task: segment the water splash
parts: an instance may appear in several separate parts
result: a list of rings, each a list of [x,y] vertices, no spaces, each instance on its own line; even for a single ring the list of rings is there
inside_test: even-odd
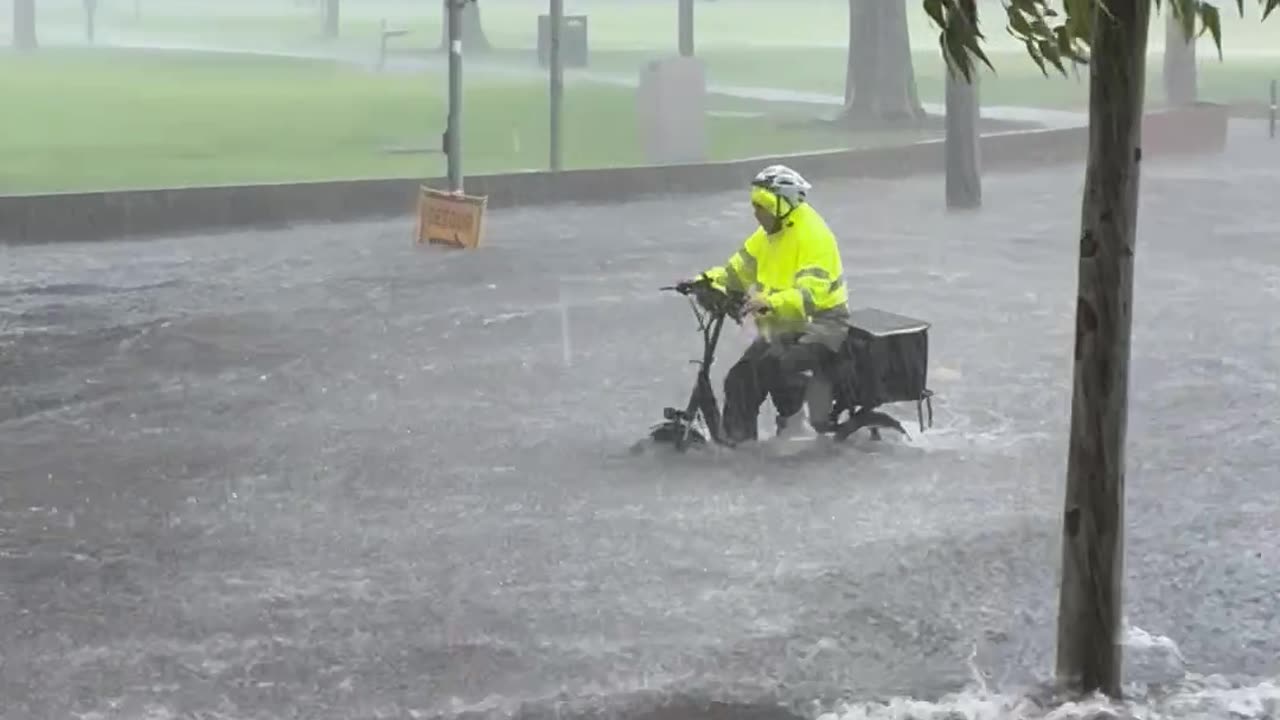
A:
[[[1116,702],[1101,696],[1059,703],[1032,695],[1019,695],[992,693],[976,688],[945,696],[934,702],[898,697],[883,702],[846,704],[837,710],[820,716],[819,720],[1091,720],[1114,717],[1118,720],[1161,720],[1215,718],[1231,718],[1235,720],[1271,720],[1280,709],[1280,687],[1274,679],[1251,684],[1236,684],[1224,676],[1205,676],[1189,675],[1177,685],[1163,690],[1157,686],[1127,688],[1126,701]]]
[[[1127,665],[1155,662],[1169,668],[1177,667],[1176,677],[1160,682],[1125,684],[1123,701],[1115,701],[1099,694],[1080,700],[1064,700],[1045,685],[1030,692],[1002,692],[992,688],[971,654],[968,663],[973,682],[968,688],[931,701],[901,696],[875,702],[861,701],[845,702],[819,716],[817,720],[1098,720],[1106,717],[1121,720],[1171,720],[1225,718],[1236,720],[1272,720],[1280,715],[1280,678],[1252,679],[1233,678],[1223,675],[1201,675],[1183,670],[1186,661],[1174,639],[1154,634],[1125,622],[1124,639]]]

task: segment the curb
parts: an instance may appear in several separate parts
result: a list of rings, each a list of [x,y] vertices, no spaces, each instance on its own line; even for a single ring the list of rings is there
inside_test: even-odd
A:
[[[0,196],[0,245],[12,245],[140,239],[201,232],[285,227],[298,223],[337,222],[413,215],[421,185],[446,190],[447,179],[391,178],[380,179]],[[896,178],[944,171],[944,140],[937,139],[900,146],[815,152],[691,164],[505,173],[469,176],[464,181],[467,194],[489,196],[488,206],[495,209],[532,205],[616,203],[654,194],[722,192],[738,188],[763,164],[785,163],[814,178]],[[1090,129],[1077,127],[990,133],[979,138],[983,170],[1013,170],[1084,162]],[[1206,103],[1186,108],[1148,113],[1143,122],[1144,157],[1220,152],[1225,148],[1229,107]]]

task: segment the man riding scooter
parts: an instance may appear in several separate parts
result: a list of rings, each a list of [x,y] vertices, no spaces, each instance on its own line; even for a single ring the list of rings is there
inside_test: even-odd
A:
[[[836,239],[819,213],[805,201],[811,185],[797,172],[780,164],[762,169],[751,182],[751,202],[759,227],[725,264],[703,273],[722,289],[742,291],[750,296],[745,310],[755,315],[759,335],[725,376],[723,426],[727,441],[734,444],[757,439],[757,414],[767,395],[772,397],[780,435],[805,404],[810,426],[820,433],[828,430],[834,389],[821,371],[840,349],[848,331],[849,312],[841,258]]]

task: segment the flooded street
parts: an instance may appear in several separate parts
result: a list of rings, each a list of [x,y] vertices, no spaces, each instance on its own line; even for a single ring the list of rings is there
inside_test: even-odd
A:
[[[0,249],[0,710],[3,718],[450,718],[638,710],[667,698],[716,699],[810,713],[820,703],[904,696],[930,700],[973,685],[976,666],[993,689],[1014,692],[1052,671],[1082,167],[988,176],[983,212],[947,216],[940,177],[817,184],[812,200],[841,238],[852,306],[872,306],[932,321],[930,363],[936,426],[918,434],[914,406],[893,408],[913,438],[833,446],[813,439],[713,457],[631,457],[625,450],[687,394],[699,345],[686,305],[656,289],[725,259],[751,228],[745,194],[658,198],[626,205],[494,211],[483,249],[466,253],[414,246],[408,221],[114,243]],[[1149,163],[1143,174],[1128,450],[1127,617],[1136,629],[1174,641],[1186,664],[1170,663],[1159,643],[1130,653],[1135,681],[1260,685],[1280,676],[1279,336],[1274,325],[1280,290],[1280,144],[1259,140],[1256,124],[1236,128],[1224,156]],[[751,335],[734,327],[722,349],[716,383]]]

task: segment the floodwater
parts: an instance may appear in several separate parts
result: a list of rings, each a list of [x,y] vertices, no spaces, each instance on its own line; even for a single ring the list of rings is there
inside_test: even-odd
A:
[[[1051,670],[1081,167],[988,176],[984,211],[948,217],[940,178],[822,183],[813,200],[841,236],[853,302],[930,320],[935,427],[919,434],[911,406],[896,408],[913,437],[835,446],[807,438],[750,452],[674,458],[626,453],[667,405],[684,401],[699,343],[686,305],[656,289],[726,257],[750,227],[742,194],[659,198],[622,206],[495,211],[483,250],[464,253],[414,246],[408,221],[131,242],[0,249],[0,716],[6,718],[439,718],[657,712],[660,705],[717,699],[748,708],[859,718],[1043,713],[1007,706]],[[1126,608],[1136,709],[1154,717],[1275,717],[1280,690],[1280,489],[1275,480],[1280,337],[1273,328],[1280,291],[1280,143],[1266,143],[1255,124],[1234,128],[1232,146],[1222,158],[1150,162],[1145,170],[1131,390]],[[751,339],[733,328],[719,370]]]

